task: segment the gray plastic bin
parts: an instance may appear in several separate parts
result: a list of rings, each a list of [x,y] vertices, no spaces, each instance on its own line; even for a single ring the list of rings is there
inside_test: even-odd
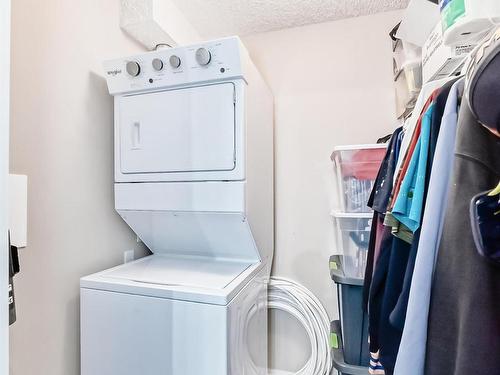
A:
[[[341,330],[341,325],[339,320],[331,322],[331,337],[330,342],[332,350],[332,355],[333,365],[335,369],[339,372],[339,375],[368,375],[368,367],[348,364],[345,359],[344,352]]]
[[[363,279],[350,276],[346,276],[343,270],[344,256],[340,255],[335,255],[330,258],[330,274],[337,287],[340,317],[340,321],[332,325],[332,343],[336,340],[341,343],[341,349],[332,348],[333,352],[334,367],[343,374],[367,374],[369,363],[368,324],[368,316],[363,310]]]

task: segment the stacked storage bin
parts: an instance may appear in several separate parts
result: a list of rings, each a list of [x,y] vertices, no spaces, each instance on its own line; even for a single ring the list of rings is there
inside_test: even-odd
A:
[[[386,144],[376,145],[360,145],[336,147],[332,155],[338,183],[340,210],[332,211],[332,218],[335,224],[337,243],[337,249],[336,254],[330,257],[330,275],[336,286],[339,304],[340,320],[332,322],[331,341],[334,368],[342,375],[367,375],[369,363],[368,336],[368,319],[362,308],[363,284],[372,219],[373,215],[367,204],[372,189],[382,160],[386,151]]]

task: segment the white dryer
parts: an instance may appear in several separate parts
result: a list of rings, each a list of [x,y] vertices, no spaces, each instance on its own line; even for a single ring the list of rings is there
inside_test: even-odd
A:
[[[81,375],[226,375],[267,374],[267,287],[273,254],[274,224],[273,181],[273,100],[270,92],[238,38],[232,37],[189,46],[151,52],[136,56],[104,62],[109,91],[115,97],[115,208],[123,219],[152,251],[153,255],[81,279]]]

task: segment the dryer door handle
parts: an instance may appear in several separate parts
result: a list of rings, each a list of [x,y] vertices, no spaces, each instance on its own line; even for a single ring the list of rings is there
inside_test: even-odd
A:
[[[132,123],[131,130],[131,149],[133,150],[137,150],[141,149],[141,125],[139,121],[135,121]]]

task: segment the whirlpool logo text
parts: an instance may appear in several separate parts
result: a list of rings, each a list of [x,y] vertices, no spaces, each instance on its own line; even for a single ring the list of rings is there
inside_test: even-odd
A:
[[[113,76],[115,76],[122,73],[122,70],[114,69],[116,70],[107,71],[107,74]]]

